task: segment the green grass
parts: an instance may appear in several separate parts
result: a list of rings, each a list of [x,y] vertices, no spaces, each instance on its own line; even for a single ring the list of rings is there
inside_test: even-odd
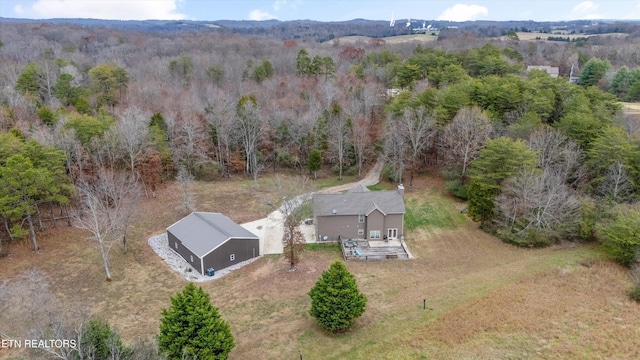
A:
[[[310,200],[306,200],[308,201],[303,202],[301,206],[300,207],[300,219],[304,219],[313,218],[313,202]]]
[[[366,187],[370,190],[373,191],[392,190],[395,190],[397,187],[393,184],[389,182],[380,182],[380,183],[370,186]]]
[[[406,210],[405,217],[405,225],[407,229],[412,230],[422,227],[430,227],[448,229],[453,229],[465,221],[466,217],[450,206],[451,202],[444,198],[439,196],[431,196],[428,200],[416,199],[409,199],[405,201]]]
[[[312,243],[304,244],[304,246],[305,250],[316,251],[335,251],[339,252],[341,251],[339,243],[332,242],[330,243]]]
[[[343,175],[342,180],[339,180],[337,176],[333,175],[325,178],[318,179],[313,182],[319,190],[320,189],[341,185],[348,183],[355,182],[357,179],[355,175]]]

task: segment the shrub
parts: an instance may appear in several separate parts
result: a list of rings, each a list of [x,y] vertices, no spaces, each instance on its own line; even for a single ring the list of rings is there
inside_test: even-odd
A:
[[[56,120],[56,116],[55,114],[49,107],[45,106],[41,106],[37,111],[37,116],[47,125],[51,125],[49,126],[55,125]]]
[[[607,225],[602,225],[598,227],[599,233],[601,234],[602,244],[605,252],[615,260],[625,266],[631,266],[637,261],[640,253],[640,213],[636,210],[631,210],[627,212],[619,214],[615,221]]]
[[[634,300],[639,303],[640,303],[640,284],[636,284],[631,290],[629,294],[630,298]]]
[[[467,200],[468,196],[467,189],[467,185],[463,184],[460,179],[456,179],[454,180],[450,180],[445,182],[445,187],[450,193],[459,198],[463,200]]]
[[[498,230],[495,235],[500,238],[504,242],[521,247],[532,248],[539,248],[548,246],[557,241],[557,239],[550,234],[534,230],[530,230],[525,232],[515,233],[508,231],[503,232]]]

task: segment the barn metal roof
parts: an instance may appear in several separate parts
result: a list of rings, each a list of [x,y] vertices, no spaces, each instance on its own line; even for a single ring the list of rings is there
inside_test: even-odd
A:
[[[403,196],[398,190],[380,191],[362,191],[361,187],[343,194],[315,194],[313,199],[314,215],[319,216],[352,215],[368,214],[374,209],[378,209],[384,214],[396,214],[405,213],[405,208]]]
[[[220,213],[202,212],[194,212],[167,228],[167,231],[170,232],[180,240],[184,246],[196,255],[201,258],[231,239],[259,239],[257,236],[239,225],[226,216]]]

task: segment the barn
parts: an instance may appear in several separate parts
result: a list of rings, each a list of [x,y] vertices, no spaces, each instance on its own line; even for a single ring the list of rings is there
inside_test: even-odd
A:
[[[207,269],[213,268],[217,271],[243,261],[259,256],[259,238],[224,215],[219,213],[201,212],[194,212],[167,228],[168,244],[173,250],[179,254],[195,269],[203,275],[207,274]]]

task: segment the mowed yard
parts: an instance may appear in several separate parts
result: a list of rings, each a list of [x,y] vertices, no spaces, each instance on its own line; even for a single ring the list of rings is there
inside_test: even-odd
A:
[[[368,299],[367,309],[351,331],[333,335],[321,330],[308,313],[310,302],[307,292],[332,261],[343,259],[337,247],[314,247],[304,252],[297,272],[289,273],[284,259],[279,256],[267,256],[219,280],[198,284],[208,292],[221,314],[230,324],[236,343],[230,359],[298,359],[301,353],[304,359],[391,359],[606,358],[640,358],[640,305],[629,300],[627,293],[631,283],[626,270],[602,258],[596,246],[569,244],[533,250],[512,247],[481,231],[458,210],[465,206],[443,195],[441,180],[421,176],[405,191],[409,209],[406,240],[415,258],[411,260],[346,264]],[[1,279],[12,279],[36,266],[46,272],[53,293],[69,312],[86,311],[109,322],[129,344],[135,339],[152,338],[158,331],[161,308],[169,306],[169,297],[188,283],[168,268],[147,244],[147,238],[170,225],[180,217],[175,210],[180,200],[179,192],[172,184],[158,193],[158,198],[143,200],[135,216],[130,238],[130,250],[126,255],[118,244],[111,252],[113,282],[106,283],[98,253],[79,231],[63,228],[40,234],[43,250],[34,254],[26,243],[12,246],[10,256],[0,259]],[[267,177],[257,185],[250,181],[225,181],[196,184],[198,210],[224,212],[239,223],[259,218],[271,211],[265,202],[271,198]],[[11,314],[2,314],[5,320],[14,320]],[[0,357],[11,355],[2,350]]]

